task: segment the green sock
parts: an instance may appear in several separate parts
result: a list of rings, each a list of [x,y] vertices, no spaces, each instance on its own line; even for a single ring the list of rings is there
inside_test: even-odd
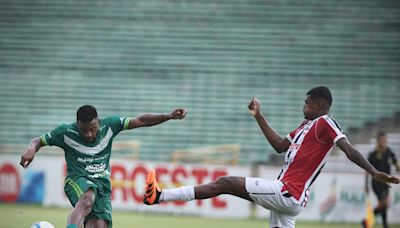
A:
[[[77,228],[79,227],[75,224],[67,224],[66,228]]]

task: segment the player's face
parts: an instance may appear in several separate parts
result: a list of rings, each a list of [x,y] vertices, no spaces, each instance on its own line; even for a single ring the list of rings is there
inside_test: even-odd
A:
[[[305,103],[303,107],[303,112],[305,119],[307,119],[311,120],[316,118],[317,116],[317,112],[318,108],[317,101],[312,99],[311,99],[309,95],[307,95],[305,101],[304,101]]]
[[[377,140],[378,147],[384,149],[387,147],[387,138],[384,134],[384,136],[379,137]]]
[[[87,123],[83,123],[79,121],[78,120],[77,124],[80,134],[86,142],[91,142],[95,140],[98,132],[99,131],[99,127],[98,118],[96,118],[91,121],[92,122]]]

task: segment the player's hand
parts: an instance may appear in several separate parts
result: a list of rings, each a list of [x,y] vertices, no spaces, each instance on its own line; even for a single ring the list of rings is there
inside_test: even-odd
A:
[[[390,188],[389,183],[398,184],[400,183],[400,178],[390,175],[387,174],[383,172],[377,171],[373,176],[373,178],[388,185]]]
[[[257,116],[255,115],[260,114],[261,109],[261,105],[258,99],[257,98],[253,98],[249,104],[248,107],[249,111],[252,116]]]
[[[186,110],[182,108],[179,108],[177,109],[170,114],[171,115],[171,119],[183,119],[186,115],[187,114]]]
[[[35,150],[31,148],[29,148],[26,150],[27,151],[23,153],[21,157],[20,165],[25,168],[27,168],[34,158],[35,154]]]

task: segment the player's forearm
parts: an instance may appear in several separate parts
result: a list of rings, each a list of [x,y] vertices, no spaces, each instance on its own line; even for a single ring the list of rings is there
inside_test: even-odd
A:
[[[32,151],[36,152],[35,153],[43,146],[39,137],[35,137],[37,138],[33,138],[30,142],[27,147],[27,150]]]
[[[353,148],[350,148],[346,155],[349,159],[350,160],[365,170],[365,171],[373,176],[377,171],[362,155],[359,151]]]
[[[35,137],[37,138],[32,139],[28,145],[28,146],[25,152],[22,154],[20,164],[22,166],[25,168],[27,168],[34,158],[36,152],[43,146],[39,137]]]
[[[265,118],[261,113],[259,113],[255,115],[255,118],[263,133],[266,138],[273,148],[279,153],[286,151],[287,148],[283,148],[282,145],[283,138],[273,129]]]
[[[144,127],[148,126],[152,126],[160,124],[173,118],[172,117],[170,114],[145,114],[138,117],[138,119],[142,122]]]

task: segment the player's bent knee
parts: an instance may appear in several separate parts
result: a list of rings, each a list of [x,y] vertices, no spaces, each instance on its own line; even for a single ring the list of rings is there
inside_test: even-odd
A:
[[[223,176],[221,177],[220,177],[214,182],[217,187],[216,187],[218,190],[217,194],[229,194],[237,196],[250,201],[253,201],[249,196],[245,188],[245,177],[227,176]]]
[[[219,187],[223,187],[229,185],[229,178],[226,176],[220,176],[222,177],[218,177],[215,181],[215,184],[219,186]]]
[[[85,227],[105,228],[109,227],[108,226],[108,223],[106,221],[99,219],[90,219],[86,222]]]
[[[84,210],[88,210],[90,211],[93,205],[94,199],[93,201],[93,196],[89,194],[85,194],[83,195],[82,195],[79,201],[80,201],[80,207]]]
[[[100,228],[107,228],[108,226],[107,222],[103,220],[97,220],[95,224],[95,227]]]

